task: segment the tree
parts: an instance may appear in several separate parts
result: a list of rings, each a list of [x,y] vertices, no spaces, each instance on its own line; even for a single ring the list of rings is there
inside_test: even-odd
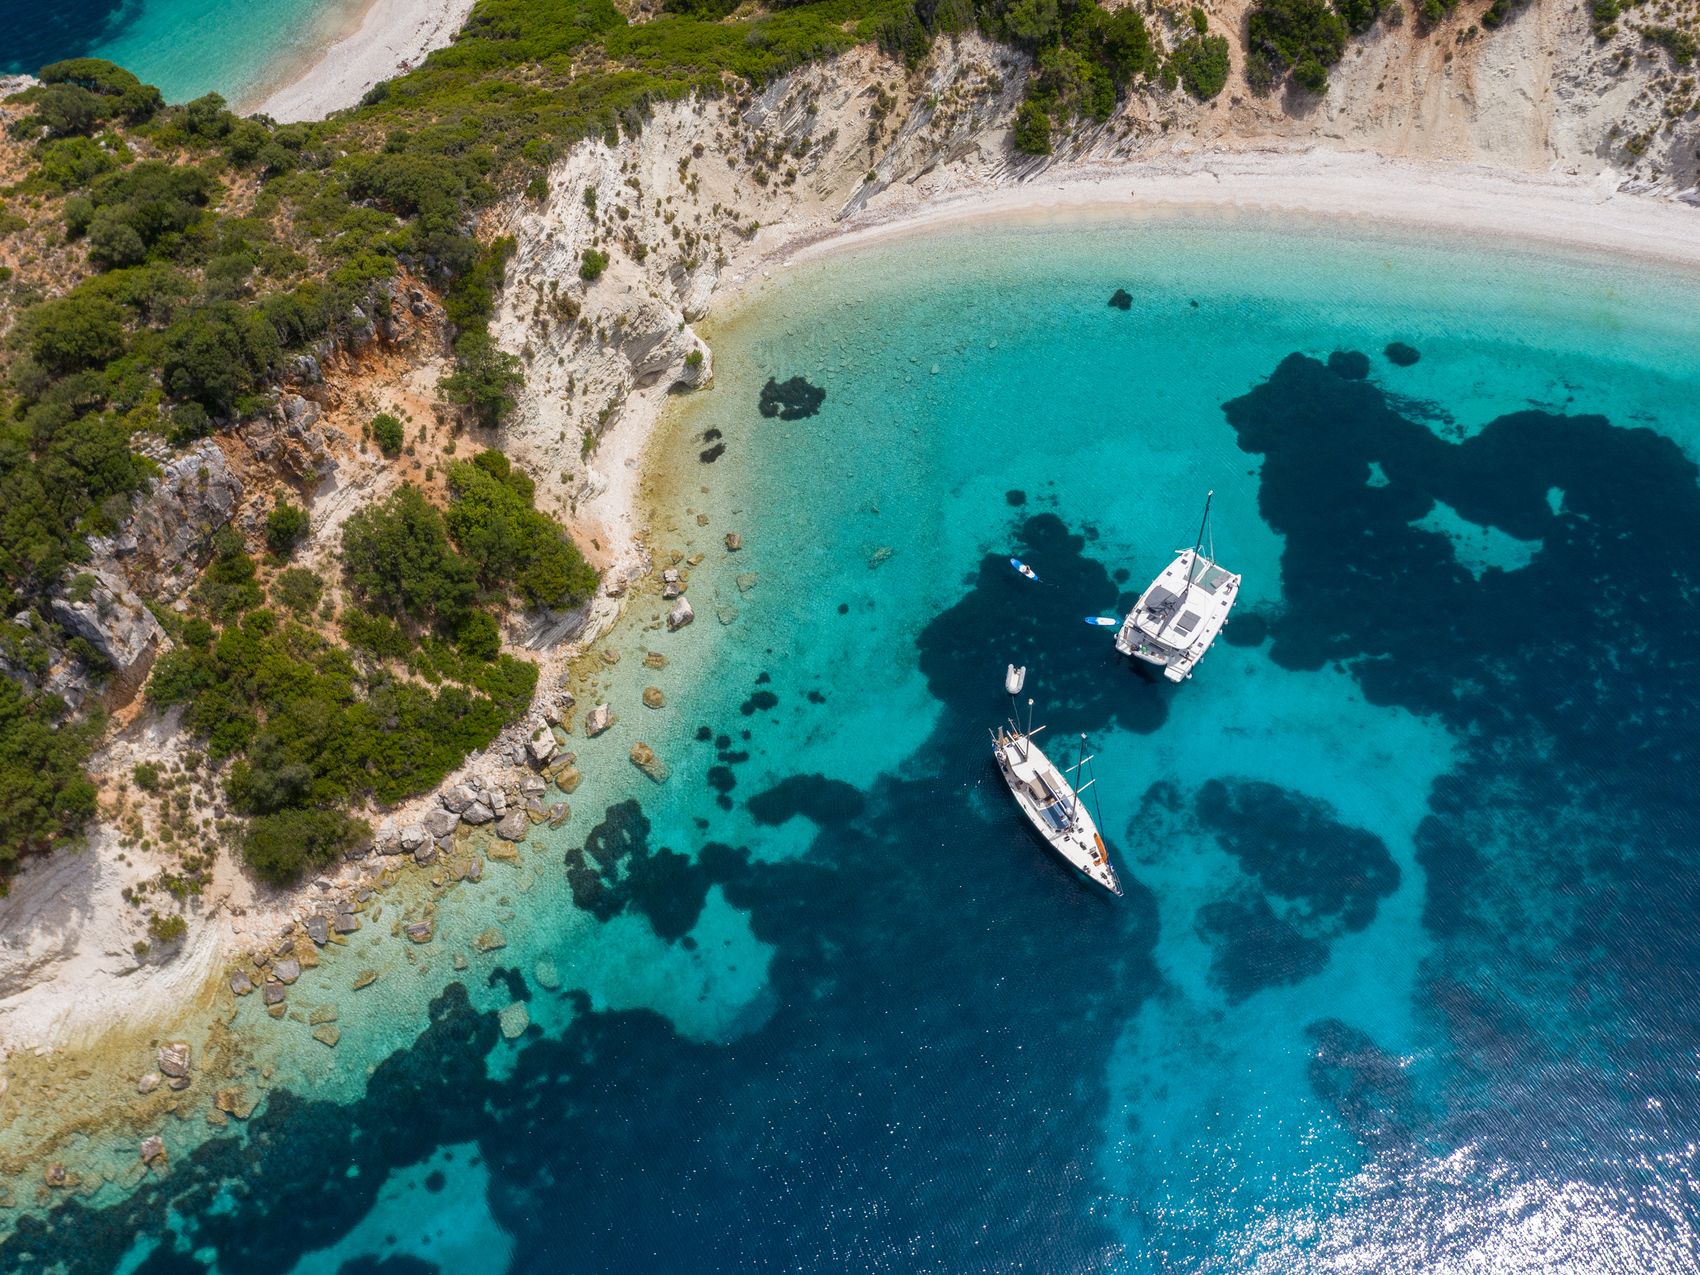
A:
[[[1348,35],[1344,19],[1324,0],[1261,0],[1248,16],[1248,48],[1276,75],[1293,68],[1295,80],[1309,91],[1320,93],[1326,89],[1328,68],[1341,60]]]
[[[1029,155],[1047,155],[1051,153],[1050,133],[1051,129],[1051,119],[1047,112],[1037,103],[1030,99],[1023,102],[1016,114],[1012,134],[1013,145],[1018,152]]]
[[[580,277],[587,282],[595,282],[606,269],[610,260],[607,254],[594,248],[585,248],[581,254]]]
[[[402,449],[404,438],[402,422],[390,413],[378,413],[371,422],[371,432],[381,451],[386,457],[393,458],[399,455]]]
[[[343,533],[343,562],[352,586],[363,599],[392,615],[405,616],[422,623],[440,623],[451,630],[463,620],[477,594],[471,566],[450,547],[442,516],[417,489],[409,485],[399,489],[383,504],[357,512],[346,521]]]
[[[1143,18],[1135,8],[1127,7],[1111,11],[1093,8],[1088,29],[1091,46],[1095,57],[1105,68],[1118,90],[1124,90],[1138,77],[1149,77],[1157,71],[1158,60]]]
[[[27,348],[37,363],[56,375],[103,365],[120,354],[124,347],[124,313],[115,303],[82,295],[74,295],[36,305],[28,314],[25,321]]]
[[[447,398],[468,407],[481,424],[493,428],[511,411],[515,403],[514,392],[523,379],[518,358],[498,348],[486,332],[476,330],[464,334],[456,343],[457,370],[441,380],[440,389]]]
[[[283,498],[268,513],[266,524],[266,537],[268,548],[275,554],[286,557],[306,537],[310,529],[310,517],[304,509]]]
[[[65,721],[65,704],[54,695],[26,693],[15,680],[0,676],[0,894],[24,855],[44,852],[76,839],[96,808],[96,790],[82,769],[98,731],[98,720],[78,724]]]
[[[1196,35],[1179,42],[1171,54],[1171,66],[1187,91],[1200,101],[1207,101],[1218,95],[1226,85],[1229,69],[1229,53],[1228,42],[1225,37]]]

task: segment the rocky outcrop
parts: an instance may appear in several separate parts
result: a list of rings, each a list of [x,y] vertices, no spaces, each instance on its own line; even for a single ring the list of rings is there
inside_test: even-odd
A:
[[[189,588],[211,555],[213,534],[231,520],[242,500],[243,485],[216,444],[204,439],[182,454],[164,461],[158,479],[116,536],[90,541],[95,564],[122,572],[131,588],[152,599],[170,602]]]
[[[75,574],[51,601],[52,616],[67,633],[86,642],[111,668],[110,689],[125,698],[139,688],[155,658],[167,641],[162,627],[141,600],[111,571],[94,570]]]
[[[311,400],[296,394],[285,393],[269,413],[244,422],[237,431],[257,460],[276,466],[284,473],[298,481],[317,482],[333,473],[337,465],[329,449],[329,435],[319,424],[319,406]]]

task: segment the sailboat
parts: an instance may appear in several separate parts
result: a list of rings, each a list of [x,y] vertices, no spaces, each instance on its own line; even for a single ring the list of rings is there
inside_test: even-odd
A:
[[[1119,897],[1123,894],[1100,833],[1081,796],[1096,780],[1079,781],[1083,772],[1093,759],[1085,754],[1086,736],[1081,735],[1077,764],[1062,771],[1051,763],[1033,739],[1045,726],[1032,727],[1032,699],[1028,700],[1028,728],[1022,731],[1013,720],[992,732],[995,757],[1004,779],[1028,821],[1053,850],[1086,877]],[[1025,669],[1010,665],[1005,686],[1013,698],[1024,685]]]
[[[1242,577],[1217,565],[1209,520],[1213,491],[1208,494],[1195,546],[1180,551],[1172,563],[1154,580],[1127,615],[1114,642],[1120,652],[1161,668],[1166,679],[1178,683],[1189,677],[1224,626],[1236,600]]]

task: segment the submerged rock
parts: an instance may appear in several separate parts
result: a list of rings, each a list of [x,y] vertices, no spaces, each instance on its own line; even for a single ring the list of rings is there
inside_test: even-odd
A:
[[[661,709],[664,705],[665,701],[663,692],[657,687],[645,687],[642,693],[642,701],[647,708],[654,709]]]
[[[144,1139],[139,1148],[139,1154],[141,1161],[144,1165],[151,1165],[157,1161],[164,1161],[167,1155],[162,1138],[156,1134]]]
[[[535,980],[539,986],[546,990],[556,990],[562,985],[557,965],[551,957],[543,956],[535,962],[533,971]]]
[[[156,1090],[162,1082],[162,1078],[159,1072],[150,1072],[145,1074],[138,1080],[136,1088],[138,1093],[144,1095],[149,1094]]]
[[[324,1024],[314,1029],[312,1033],[313,1038],[325,1046],[334,1048],[340,1040],[340,1030],[335,1024]]]
[[[825,389],[813,385],[801,376],[795,376],[782,383],[770,377],[759,395],[759,409],[762,416],[770,419],[776,417],[782,420],[798,420],[818,414],[826,396]]]
[[[1396,340],[1387,344],[1384,350],[1384,354],[1388,361],[1399,367],[1408,367],[1417,363],[1421,359],[1420,350],[1410,345]]]
[[[667,621],[670,630],[676,631],[690,624],[694,619],[694,610],[688,598],[681,596],[668,614]]]
[[[741,550],[743,546],[742,536],[736,531],[726,533],[725,540],[726,549],[730,552],[737,552]]]
[[[417,944],[423,944],[431,942],[434,935],[434,925],[429,921],[421,921],[408,924],[404,927],[403,932],[410,942]]]
[[[608,704],[600,702],[590,710],[585,719],[585,729],[587,736],[594,737],[602,733],[614,724],[616,718]],[[680,604],[688,607],[688,602]]]
[[[172,1079],[184,1078],[189,1074],[192,1063],[192,1048],[187,1042],[173,1042],[159,1048],[157,1055],[158,1070],[165,1076]]]
[[[375,983],[379,977],[378,971],[371,969],[364,969],[356,977],[352,986],[353,990],[361,990]]]
[[[478,935],[473,944],[477,950],[484,953],[501,949],[507,947],[507,941],[502,931],[496,927],[491,927]]]
[[[1130,311],[1132,304],[1133,298],[1124,288],[1116,288],[1109,300],[1109,306],[1123,311]]]
[[[660,760],[651,747],[641,741],[634,744],[630,752],[630,759],[635,766],[653,781],[659,783],[664,781],[670,773],[665,763]]]
[[[529,1010],[524,1003],[515,1001],[500,1011],[498,1017],[501,1033],[505,1039],[512,1040],[524,1034],[530,1024]]]

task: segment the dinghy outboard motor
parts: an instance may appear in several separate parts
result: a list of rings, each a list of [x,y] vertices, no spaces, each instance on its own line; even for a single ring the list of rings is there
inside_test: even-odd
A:
[[[1010,663],[1007,667],[1005,683],[1006,691],[1011,696],[1018,695],[1023,689],[1027,670],[1025,666],[1018,667]]]

